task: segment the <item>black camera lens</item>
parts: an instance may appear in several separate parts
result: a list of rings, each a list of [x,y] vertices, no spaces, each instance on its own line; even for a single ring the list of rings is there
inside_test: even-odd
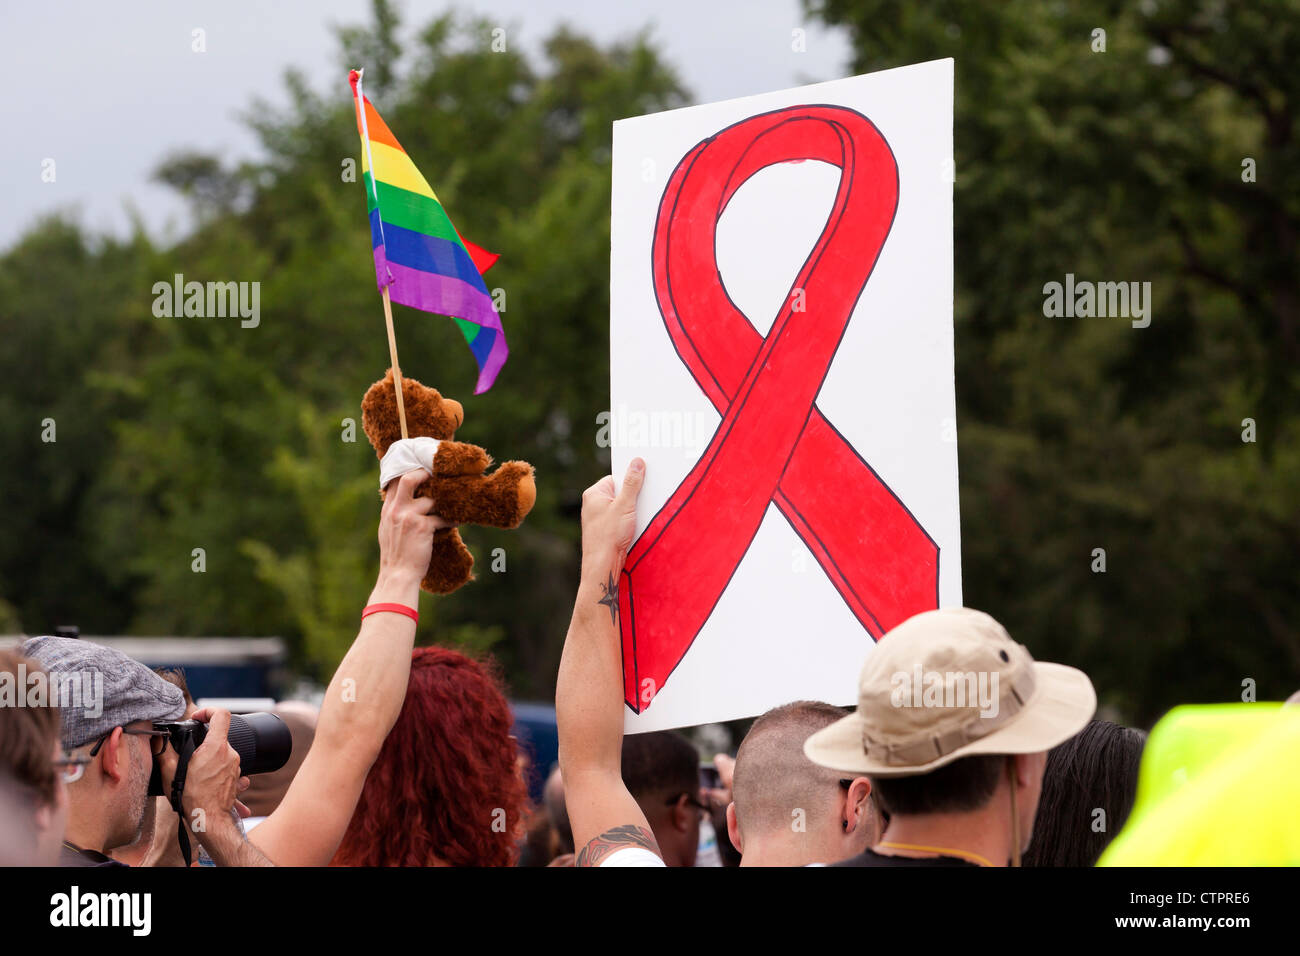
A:
[[[286,764],[292,752],[292,739],[287,725],[277,716],[271,713],[259,712],[241,715],[232,715],[227,739],[230,745],[239,755],[241,776],[278,770]]]
[[[240,757],[240,776],[277,771],[286,764],[292,752],[292,739],[289,729],[278,716],[264,711],[240,715],[231,714],[227,742]],[[181,756],[181,763],[187,763],[189,754],[201,746],[207,734],[208,725],[192,719],[180,721],[154,721],[154,729],[166,731],[172,748]],[[150,795],[163,795],[161,769],[156,756],[149,791]]]

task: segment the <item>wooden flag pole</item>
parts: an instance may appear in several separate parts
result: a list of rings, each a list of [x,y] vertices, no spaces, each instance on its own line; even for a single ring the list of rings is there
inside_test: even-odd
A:
[[[404,408],[402,379],[397,352],[389,292],[386,286],[382,292],[391,362],[393,371],[396,400],[402,438],[406,440],[408,436]]]

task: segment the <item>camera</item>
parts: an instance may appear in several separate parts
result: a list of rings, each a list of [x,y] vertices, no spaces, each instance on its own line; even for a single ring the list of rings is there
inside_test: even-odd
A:
[[[279,717],[270,713],[259,712],[240,715],[232,714],[227,738],[229,744],[240,757],[240,776],[276,771],[286,764],[292,752],[292,741],[289,729]],[[153,728],[167,733],[167,746],[171,746],[181,757],[181,763],[187,763],[189,755],[201,745],[207,734],[207,724],[190,719],[178,721],[154,721]],[[155,760],[149,791],[150,795],[164,796],[160,764]]]

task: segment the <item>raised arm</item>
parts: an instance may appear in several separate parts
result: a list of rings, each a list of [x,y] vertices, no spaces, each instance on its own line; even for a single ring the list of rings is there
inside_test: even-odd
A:
[[[618,616],[617,582],[635,533],[637,496],[644,480],[644,462],[635,458],[616,497],[612,476],[603,479],[584,493],[582,507],[582,559],[580,583],[557,679],[556,702],[560,762],[568,814],[572,826],[578,866],[598,866],[615,851],[640,847],[661,856],[643,812],[621,781],[621,751],[623,732],[623,678]]]
[[[314,742],[279,807],[248,836],[269,859],[282,866],[323,866],[332,859],[351,819],[368,772],[399,715],[407,689],[416,625],[414,619],[396,612],[378,612],[363,618],[357,637],[331,681],[321,707]],[[418,609],[419,586],[429,563],[434,529],[446,525],[430,514],[430,498],[413,498],[413,491],[429,474],[420,470],[407,473],[391,484],[382,509],[379,530],[381,560],[378,579],[368,604],[392,603]]]

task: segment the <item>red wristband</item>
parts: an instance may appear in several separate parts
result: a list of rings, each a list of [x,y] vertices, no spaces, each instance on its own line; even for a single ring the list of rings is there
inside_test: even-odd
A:
[[[405,605],[394,603],[379,603],[366,606],[361,615],[362,619],[373,613],[386,612],[400,613],[409,617],[418,624],[419,616],[418,611]]]

